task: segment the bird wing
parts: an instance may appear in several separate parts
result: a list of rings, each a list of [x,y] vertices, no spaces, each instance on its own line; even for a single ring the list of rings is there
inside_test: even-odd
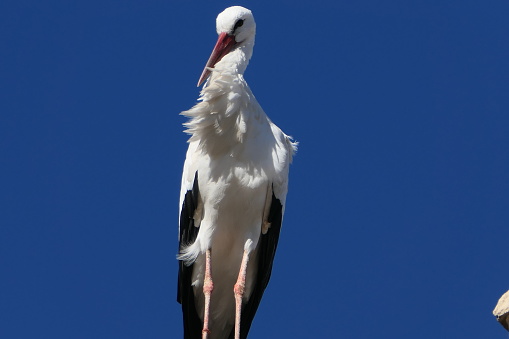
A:
[[[493,312],[499,322],[505,329],[509,331],[509,291],[507,291],[499,300]]]
[[[258,265],[256,278],[253,290],[248,301],[243,307],[241,321],[241,338],[246,339],[248,333],[264,292],[270,280],[274,259],[277,247],[283,219],[284,210],[284,206],[288,189],[288,171],[293,155],[296,150],[297,144],[292,142],[290,137],[286,136],[278,127],[271,123],[272,128],[274,135],[278,141],[277,153],[274,159],[283,165],[280,173],[269,186],[267,194],[267,199],[260,239],[259,239],[257,252],[258,258]],[[234,331],[233,330],[228,339],[234,339]],[[266,224],[268,227],[265,233]]]
[[[184,245],[190,244],[194,242],[197,236],[199,229],[196,224],[200,222],[194,218],[200,203],[200,198],[198,178],[198,172],[194,170],[194,180],[190,162],[192,162],[192,152],[188,152],[183,172],[181,192],[180,203],[179,240],[179,250]],[[192,277],[193,265],[186,266],[184,260],[179,260],[177,301],[182,304],[184,327],[184,338],[188,339],[195,338],[201,338],[202,324],[196,310],[192,282]],[[190,145],[190,151],[192,150]]]

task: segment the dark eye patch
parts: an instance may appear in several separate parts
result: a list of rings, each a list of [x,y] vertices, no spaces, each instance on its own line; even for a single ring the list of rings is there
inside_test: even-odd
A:
[[[244,21],[243,19],[239,19],[235,24],[233,30],[234,31],[239,27],[241,27],[243,25]]]

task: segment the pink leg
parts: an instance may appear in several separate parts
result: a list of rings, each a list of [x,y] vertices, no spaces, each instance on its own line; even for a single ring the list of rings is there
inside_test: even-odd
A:
[[[205,298],[204,317],[202,335],[202,339],[207,339],[210,332],[209,329],[209,322],[210,304],[210,300],[211,294],[213,290],[213,283],[211,275],[211,252],[209,248],[206,252],[205,273],[203,291]]]
[[[240,339],[240,327],[241,315],[242,299],[244,294],[247,268],[247,264],[249,259],[249,253],[246,249],[243,255],[239,273],[237,282],[234,286],[234,292],[236,304],[235,327],[235,339]]]

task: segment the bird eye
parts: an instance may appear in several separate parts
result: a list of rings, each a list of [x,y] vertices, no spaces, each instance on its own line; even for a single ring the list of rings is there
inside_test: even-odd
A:
[[[244,22],[244,21],[245,20],[241,19],[239,20],[235,23],[233,31],[235,31],[237,28],[242,26]]]

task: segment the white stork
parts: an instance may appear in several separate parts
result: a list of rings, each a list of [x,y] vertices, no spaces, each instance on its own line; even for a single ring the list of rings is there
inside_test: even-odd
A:
[[[180,203],[178,302],[182,304],[184,324],[184,338],[237,339],[246,338],[256,311],[270,277],[281,226],[287,192],[289,166],[297,145],[268,118],[253,95],[243,76],[252,54],[255,38],[255,23],[251,10],[238,6],[228,8],[218,15],[216,24],[219,37],[197,85],[208,79],[200,94],[200,102],[189,110],[181,113],[191,119],[185,125],[187,133],[191,135],[183,170]]]

